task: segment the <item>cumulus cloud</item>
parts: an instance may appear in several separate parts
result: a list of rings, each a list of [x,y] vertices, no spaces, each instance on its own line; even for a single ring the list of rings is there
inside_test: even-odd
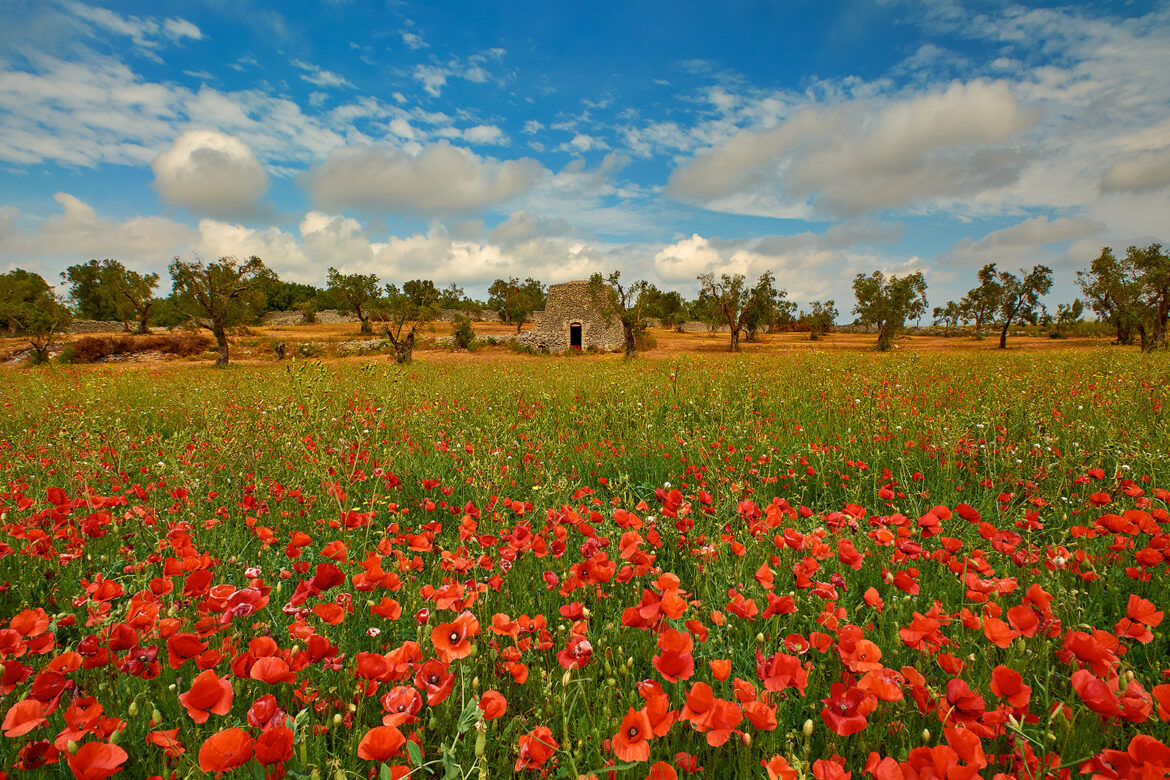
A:
[[[827,108],[805,108],[771,130],[742,130],[727,141],[699,155],[672,172],[666,192],[674,198],[719,209],[760,213],[787,208],[788,214],[810,205],[829,214],[849,216],[914,205],[934,198],[967,196],[1013,183],[1022,159],[1004,144],[1038,119],[1035,112],[1023,109],[1005,82],[953,83],[944,90],[885,103],[858,99]]]
[[[27,218],[15,207],[0,208],[0,255],[12,264],[38,264],[45,259],[64,259],[65,265],[91,258],[110,257],[147,264],[157,270],[160,264],[184,247],[194,234],[192,228],[161,217],[136,217],[122,221],[112,220],[99,216],[93,207],[68,193],[61,192],[54,195],[54,199],[61,207],[61,212],[38,221]]]
[[[668,284],[690,290],[696,287],[696,276],[707,273],[741,274],[752,280],[769,270],[775,273],[777,286],[786,290],[790,299],[801,302],[842,295],[842,280],[851,278],[857,272],[894,267],[900,272],[912,265],[917,270],[917,260],[892,265],[888,259],[860,250],[858,245],[896,240],[902,226],[863,222],[836,226],[823,233],[806,232],[784,236],[778,235],[726,240],[705,237],[697,233],[661,248],[653,257],[653,267],[657,276]]]
[[[338,150],[304,175],[302,181],[313,202],[324,209],[360,208],[367,211],[397,213],[441,214],[474,212],[503,203],[531,189],[545,173],[545,169],[531,157],[498,162],[442,140],[424,147],[415,157],[391,147],[350,147]]]
[[[1103,223],[1088,218],[1063,218],[1051,219],[1041,215],[989,233],[977,240],[966,238],[958,241],[949,252],[939,256],[940,265],[961,265],[973,267],[993,262],[1008,266],[1019,263],[1039,261],[1038,252],[1046,245],[1063,243],[1095,235],[1106,229]]]
[[[1103,175],[1100,187],[1103,192],[1139,192],[1157,190],[1170,185],[1170,145],[1161,149],[1143,153],[1115,162]]]
[[[184,207],[195,213],[218,216],[247,215],[255,212],[259,200],[268,190],[268,175],[247,145],[236,137],[210,130],[187,131],[177,138],[171,148],[154,159],[151,166],[155,176],[153,185],[164,201]]]

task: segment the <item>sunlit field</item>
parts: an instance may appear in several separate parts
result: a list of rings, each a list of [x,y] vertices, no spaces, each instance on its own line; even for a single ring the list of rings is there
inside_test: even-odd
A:
[[[868,352],[832,348],[832,344],[767,354],[662,353],[656,358],[421,359],[403,368],[382,357],[332,362],[255,360],[220,371],[197,366],[2,368],[0,539],[0,765],[13,777],[406,777],[712,777],[853,778],[1158,777],[1170,763],[1170,646],[1163,621],[1170,563],[1170,428],[1166,419],[1170,358],[1117,348]]]

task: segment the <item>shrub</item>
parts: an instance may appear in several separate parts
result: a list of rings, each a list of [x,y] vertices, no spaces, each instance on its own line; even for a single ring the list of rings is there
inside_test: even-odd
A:
[[[453,320],[454,328],[454,343],[457,348],[470,349],[475,338],[475,334],[469,318],[463,315],[456,315]]]
[[[59,360],[66,363],[91,363],[111,357],[155,351],[174,356],[192,356],[207,351],[212,345],[211,339],[203,334],[191,332],[137,336],[122,334],[110,336],[88,336],[69,342],[64,349]]]

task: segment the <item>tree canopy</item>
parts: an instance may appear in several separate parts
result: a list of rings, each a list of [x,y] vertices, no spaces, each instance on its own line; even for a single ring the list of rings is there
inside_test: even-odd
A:
[[[903,328],[907,319],[920,317],[926,312],[927,304],[925,295],[926,283],[922,273],[918,272],[901,277],[892,275],[887,278],[881,271],[874,271],[871,275],[858,274],[853,281],[853,290],[857,303],[853,310],[861,324],[876,327],[878,332],[877,349],[883,351],[890,349],[894,337],[899,330]]]
[[[190,260],[174,259],[169,268],[172,281],[172,296],[179,311],[203,327],[211,330],[217,342],[217,366],[228,365],[229,357],[226,328],[252,320],[262,310],[264,301],[263,286],[275,276],[258,256],[253,256],[243,263],[232,257],[223,257],[214,262],[206,263],[200,259]]]

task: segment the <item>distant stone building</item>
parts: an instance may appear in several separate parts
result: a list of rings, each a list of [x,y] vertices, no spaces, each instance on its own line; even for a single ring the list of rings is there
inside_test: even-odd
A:
[[[549,286],[545,310],[540,315],[533,330],[524,332],[519,336],[520,343],[531,348],[557,352],[594,347],[606,350],[615,350],[624,348],[624,336],[621,322],[615,314],[606,319],[595,303],[592,289],[589,281],[575,281]]]

